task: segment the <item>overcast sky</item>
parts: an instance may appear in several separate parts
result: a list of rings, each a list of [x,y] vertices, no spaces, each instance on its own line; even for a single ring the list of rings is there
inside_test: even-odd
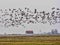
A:
[[[60,5],[59,7],[60,1],[60,0],[0,0],[0,9],[3,8],[1,9],[8,8],[19,8],[24,9],[26,7],[30,8],[32,11],[36,8],[36,10],[37,8],[39,12],[40,11],[44,10],[48,12],[49,11],[51,11],[51,8],[54,7],[58,7],[59,9]],[[31,24],[29,25],[25,24],[26,27],[25,28],[21,26],[19,28],[15,27],[11,27],[9,28],[1,27],[0,25],[0,32],[1,34],[8,33],[23,33],[24,34],[26,30],[33,30],[34,32],[34,33],[47,32],[51,31],[51,29],[55,29],[53,28],[58,29],[59,33],[60,32],[59,28],[60,30],[60,24],[51,25],[51,26],[48,24]]]

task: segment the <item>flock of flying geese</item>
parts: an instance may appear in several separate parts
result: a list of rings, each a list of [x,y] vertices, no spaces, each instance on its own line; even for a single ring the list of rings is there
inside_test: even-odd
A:
[[[6,27],[15,26],[21,26],[19,25],[24,26],[25,22],[26,24],[30,24],[33,23],[31,24],[41,23],[46,24],[44,23],[49,23],[50,25],[53,24],[60,23],[60,9],[58,8],[53,7],[52,10],[52,12],[46,12],[44,11],[38,12],[37,9],[36,10],[35,8],[33,13],[29,8],[25,8],[25,10],[19,9],[21,8],[15,9],[0,9],[0,25],[2,25]]]

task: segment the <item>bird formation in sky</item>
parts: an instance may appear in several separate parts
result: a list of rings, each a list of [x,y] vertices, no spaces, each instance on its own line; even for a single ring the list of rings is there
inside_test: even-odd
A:
[[[19,9],[21,8],[15,9],[0,9],[0,24],[4,26],[4,27],[8,27],[13,26],[14,27],[15,26],[19,27],[17,26],[24,26],[25,28],[24,24],[27,23],[25,24],[29,24],[33,23],[31,24],[41,23],[39,24],[43,23],[44,24],[49,23],[50,25],[58,23],[60,23],[60,9],[58,8],[53,7],[51,10],[53,11],[49,12],[45,12],[45,11],[38,12],[37,9],[34,9],[34,12],[29,9],[30,8],[25,8],[25,10]]]

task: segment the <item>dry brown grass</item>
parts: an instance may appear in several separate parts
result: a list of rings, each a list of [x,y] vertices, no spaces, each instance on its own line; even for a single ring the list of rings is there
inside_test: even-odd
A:
[[[41,45],[39,44],[44,45],[60,45],[60,36],[5,36],[7,37],[3,36],[5,37],[0,37],[0,45]]]

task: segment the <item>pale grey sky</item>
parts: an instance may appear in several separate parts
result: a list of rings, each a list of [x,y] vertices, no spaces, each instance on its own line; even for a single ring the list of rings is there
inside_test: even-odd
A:
[[[46,12],[51,11],[51,8],[54,7],[58,7],[59,9],[60,5],[59,7],[60,1],[60,0],[0,0],[0,9],[3,8],[1,9],[8,8],[19,8],[24,9],[26,7],[30,8],[32,11],[36,8],[37,9],[39,10],[37,11],[41,11],[45,10]],[[48,24],[28,24],[30,25],[25,24],[26,27],[25,28],[21,26],[19,28],[15,27],[11,27],[9,28],[1,27],[0,25],[0,32],[1,34],[8,33],[23,33],[24,34],[26,30],[33,30],[35,34],[36,33],[40,33],[40,29],[42,33],[43,32],[47,32],[52,31],[50,30],[55,28],[58,29],[59,33],[60,31],[60,24],[51,25],[51,26]]]

